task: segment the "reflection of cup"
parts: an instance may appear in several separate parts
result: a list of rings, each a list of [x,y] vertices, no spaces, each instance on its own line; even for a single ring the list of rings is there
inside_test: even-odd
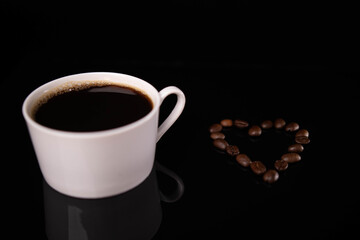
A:
[[[43,175],[48,184],[60,192],[71,196],[83,198],[98,198],[111,196],[125,192],[140,184],[149,174],[154,164],[154,160],[156,143],[181,114],[185,104],[185,97],[181,90],[175,87],[168,87],[158,92],[152,85],[138,78],[123,74],[113,73],[96,72],[72,75],[54,80],[41,86],[32,92],[25,100],[23,106],[23,114],[27,124],[39,164]],[[44,95],[65,88],[70,84],[82,84],[95,81],[105,82],[121,85],[125,85],[139,90],[145,93],[151,100],[153,107],[151,111],[141,119],[124,126],[108,130],[88,132],[75,132],[55,130],[39,124],[31,116],[35,106]],[[172,112],[158,129],[158,122],[160,105],[169,94],[175,94],[178,100]]]
[[[50,240],[85,240],[92,239],[96,240],[119,239],[151,239],[157,231],[161,223],[162,215],[160,199],[155,170],[152,170],[149,176],[140,184],[136,187],[122,194],[108,198],[96,199],[82,199],[66,196],[54,190],[44,181],[43,185],[44,193],[44,201],[46,228],[47,235]],[[178,185],[178,189],[183,189],[182,180],[176,176],[175,180]],[[177,191],[177,199],[181,196],[183,190]],[[159,169],[173,179],[174,177],[161,169]]]

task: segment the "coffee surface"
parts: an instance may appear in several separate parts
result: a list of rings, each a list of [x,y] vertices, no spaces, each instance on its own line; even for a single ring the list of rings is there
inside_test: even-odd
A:
[[[115,85],[108,85],[104,86],[90,86],[87,88],[79,90],[70,90],[50,98],[37,109],[34,115],[35,121],[50,128],[66,131],[84,132],[106,130],[126,125],[135,121],[147,115],[152,109],[152,103],[149,98],[139,91],[128,87]]]

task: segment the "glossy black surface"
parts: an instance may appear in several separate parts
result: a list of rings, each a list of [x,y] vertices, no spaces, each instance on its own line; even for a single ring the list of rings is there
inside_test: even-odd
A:
[[[44,202],[45,229],[48,239],[52,240],[75,239],[152,239],[160,226],[162,215],[155,170],[147,177],[142,184],[132,190],[118,196],[100,199],[81,199],[69,197],[59,193],[50,187],[45,181],[43,182]]]
[[[253,41],[250,32],[241,32],[241,38],[232,38],[241,22],[234,22],[230,25],[209,16],[203,19],[186,21],[178,16],[158,22],[143,21],[139,24],[119,20],[113,14],[111,19],[94,20],[90,14],[78,19],[73,12],[70,18],[60,14],[53,17],[49,12],[25,6],[9,12],[17,19],[9,28],[9,56],[1,86],[2,113],[1,118],[3,143],[2,172],[2,203],[5,234],[13,239],[51,239],[46,236],[47,219],[55,216],[47,211],[41,174],[21,112],[22,102],[31,91],[42,84],[59,77],[71,74],[92,71],[109,71],[129,74],[144,79],[160,90],[166,86],[175,85],[184,91],[188,102],[183,113],[157,145],[156,160],[179,174],[185,183],[185,192],[182,198],[174,203],[161,203],[162,221],[153,239],[186,239],[194,237],[202,239],[212,237],[224,239],[263,239],[268,237],[280,239],[340,239],[358,235],[359,226],[358,131],[359,69],[355,63],[343,62],[344,56],[334,57],[339,48],[330,49],[319,59],[316,37],[311,48],[306,48],[301,40],[293,44],[273,45],[266,41]],[[253,123],[281,117],[288,121],[295,121],[310,132],[311,143],[305,147],[301,162],[294,164],[272,185],[263,184],[260,178],[238,166],[231,158],[214,150],[209,137],[208,127],[224,118],[241,118]],[[269,161],[283,154],[284,144],[288,141],[285,135],[266,136],[254,142],[245,140],[240,152],[253,154],[264,161]],[[175,97],[169,97],[161,107],[160,122],[168,115],[175,102]],[[158,173],[159,189],[170,192],[176,184]],[[91,229],[86,229],[78,236],[90,236]],[[104,217],[99,223],[107,223],[108,219]],[[275,63],[275,56],[283,60]],[[108,213],[115,214],[107,205]],[[219,40],[215,40],[214,36],[220,36]]]

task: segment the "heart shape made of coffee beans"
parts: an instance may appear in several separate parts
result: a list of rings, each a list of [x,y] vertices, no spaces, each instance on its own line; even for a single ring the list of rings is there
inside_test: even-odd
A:
[[[235,158],[236,162],[245,168],[250,167],[250,168],[254,174],[262,176],[263,180],[268,183],[275,183],[279,178],[279,172],[287,169],[289,164],[301,161],[300,153],[302,153],[305,145],[310,143],[309,134],[308,130],[300,128],[299,124],[295,122],[286,123],[285,119],[279,118],[274,121],[268,120],[262,121],[260,125],[250,125],[247,121],[239,119],[231,120],[233,119],[224,119],[219,123],[212,124],[209,128],[210,137],[213,141],[213,146],[218,149],[225,152],[230,156]],[[284,130],[287,132],[295,132],[295,138],[291,145],[287,149],[287,153],[283,154],[280,159],[276,160],[273,165],[274,168],[268,169],[266,167],[262,162],[257,160],[253,161],[250,158],[247,154],[241,153],[238,146],[229,144],[224,133],[224,129],[230,130],[235,128],[247,130],[247,134],[251,137],[258,137],[262,135],[263,129],[271,129]]]

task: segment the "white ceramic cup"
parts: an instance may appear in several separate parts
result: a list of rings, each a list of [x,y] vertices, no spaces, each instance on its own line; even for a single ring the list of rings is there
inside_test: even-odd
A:
[[[42,173],[48,184],[59,192],[70,196],[82,198],[101,198],[116,195],[128,191],[142,182],[150,173],[154,164],[156,143],[181,114],[185,105],[185,96],[181,90],[173,86],[167,87],[158,92],[153,86],[141,79],[120,73],[92,72],[66,76],[47,83],[34,90],[24,101],[22,110]],[[38,123],[32,117],[36,104],[45,96],[80,83],[86,82],[90,84],[99,81],[135,88],[145,93],[152,100],[153,108],[147,115],[136,121],[124,126],[108,130],[88,132],[77,132],[63,131],[49,128]],[[165,121],[158,127],[159,112],[160,106],[165,98],[174,93],[177,97],[176,105]]]

